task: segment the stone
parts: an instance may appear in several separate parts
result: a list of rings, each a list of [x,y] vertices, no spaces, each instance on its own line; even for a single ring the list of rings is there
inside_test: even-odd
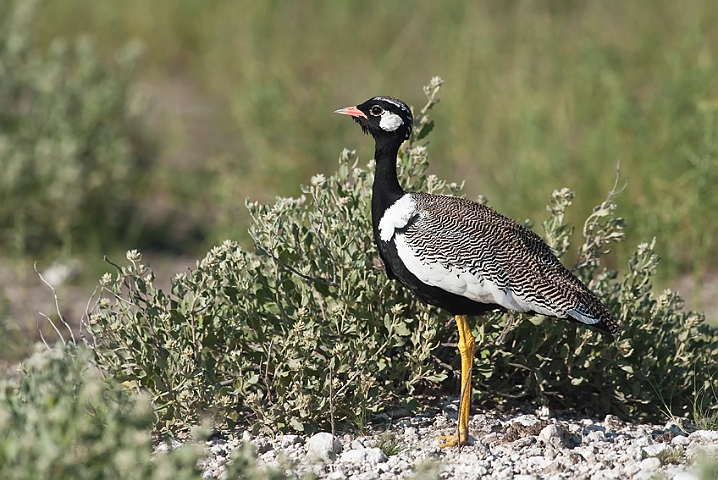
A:
[[[541,421],[539,419],[533,415],[519,415],[513,419],[510,423],[519,423],[525,426],[531,426]]]
[[[696,430],[698,431],[693,432],[689,435],[689,439],[696,442],[701,443],[718,443],[718,431],[700,430]]]
[[[661,466],[661,462],[658,458],[650,457],[645,459],[640,462],[640,469],[644,471],[651,472],[658,470]]]
[[[253,442],[256,448],[256,451],[258,455],[265,453],[273,449],[272,443],[269,438],[263,437],[257,437]]]
[[[342,469],[338,469],[328,474],[326,477],[329,480],[343,480],[347,478],[346,474],[344,473]]]
[[[589,442],[605,442],[606,440],[606,436],[604,432],[600,430],[594,430],[589,433],[583,438]]]
[[[552,463],[552,460],[547,458],[543,456],[533,456],[526,458],[526,462],[529,468],[537,470],[542,470]]]
[[[339,460],[343,463],[363,463],[366,457],[364,449],[357,449],[353,450],[350,450],[342,453]]]
[[[546,445],[550,445],[555,448],[573,448],[574,444],[571,440],[571,435],[556,424],[549,424],[540,431],[538,435],[538,441],[542,442]]]
[[[666,451],[667,447],[666,443],[656,443],[643,447],[642,449],[645,455],[649,457],[656,457],[662,454]]]
[[[547,476],[547,480],[567,480],[568,477],[560,473],[555,473],[548,477]]]
[[[357,477],[354,477],[358,480],[376,480],[379,478],[379,474],[377,472],[373,471],[368,471],[355,476]]]
[[[415,438],[418,436],[416,427],[406,427],[404,431],[404,436],[411,439]]]
[[[634,475],[640,471],[640,463],[636,462],[630,462],[624,466],[624,475],[628,478],[632,477]]]
[[[337,439],[332,437],[331,433],[321,432],[312,436],[307,442],[307,453],[308,455],[325,461],[334,459],[338,453],[342,452],[342,443]]]
[[[377,448],[369,448],[365,449],[366,455],[366,461],[373,464],[381,463],[387,461],[388,457],[386,455],[381,449]]]
[[[291,434],[287,434],[282,436],[281,446],[285,449],[293,445],[298,445],[303,443],[303,438],[298,435]]]
[[[680,446],[686,446],[690,444],[691,442],[690,438],[684,435],[679,435],[674,437],[671,441],[672,446],[673,445]]]
[[[376,464],[386,462],[388,459],[382,450],[378,448],[365,448],[360,449],[350,450],[343,453],[340,458],[340,461],[344,463],[365,463]]]

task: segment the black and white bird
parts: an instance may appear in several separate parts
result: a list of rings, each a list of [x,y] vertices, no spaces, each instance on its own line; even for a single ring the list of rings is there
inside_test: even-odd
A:
[[[372,197],[372,216],[374,237],[389,278],[397,280],[425,302],[445,309],[455,316],[459,332],[459,349],[462,361],[461,390],[458,435],[445,437],[442,447],[466,443],[468,439],[468,422],[471,394],[471,371],[473,363],[475,341],[467,322],[466,315],[479,315],[500,308],[513,312],[528,312],[575,321],[594,328],[610,336],[617,334],[621,329],[615,317],[596,295],[563,266],[540,236],[488,207],[468,200],[454,197],[404,191],[398,182],[396,166],[399,147],[411,134],[413,123],[412,112],[404,102],[393,97],[378,96],[356,106],[339,109],[335,113],[350,115],[375,141],[376,169]]]

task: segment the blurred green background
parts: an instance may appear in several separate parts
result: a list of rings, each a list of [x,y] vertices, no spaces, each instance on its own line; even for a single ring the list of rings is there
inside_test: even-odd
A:
[[[19,282],[27,278],[28,260],[48,265],[55,259],[82,263],[79,283],[87,290],[107,268],[101,262],[102,253],[121,257],[124,250],[138,248],[156,258],[200,259],[208,247],[228,237],[247,243],[245,197],[266,202],[276,195],[296,195],[314,173],[332,173],[342,147],[357,149],[363,162],[371,158],[374,144],[351,122],[331,114],[336,108],[352,105],[378,94],[397,96],[418,107],[424,100],[421,88],[435,74],[445,81],[428,150],[434,174],[451,181],[464,181],[470,199],[484,193],[495,208],[513,218],[543,221],[551,191],[566,186],[578,192],[568,220],[578,226],[613,185],[618,161],[625,189],[616,200],[628,225],[628,239],[612,258],[620,270],[637,244],[656,236],[664,286],[688,277],[694,307],[704,309],[699,286],[714,282],[718,217],[718,8],[716,0],[604,2],[557,1],[407,2],[306,0],[302,2],[213,0],[69,0],[40,2],[0,0],[5,61],[0,67],[6,112],[0,114],[0,165],[9,172],[9,152],[18,151],[14,163],[34,162],[32,181],[6,181],[0,194],[0,248]],[[46,195],[48,184],[39,173],[53,167],[64,180],[62,194]],[[42,105],[54,103],[56,88],[70,100],[47,111],[62,111],[58,121],[46,127]],[[48,79],[64,68],[81,79],[61,88]],[[96,189],[55,212],[58,202],[94,185]],[[55,164],[53,151],[66,155],[69,174]],[[10,61],[20,35],[24,57]],[[89,61],[96,74],[83,76]],[[94,184],[91,172],[105,172]],[[28,94],[28,82],[38,85]]]

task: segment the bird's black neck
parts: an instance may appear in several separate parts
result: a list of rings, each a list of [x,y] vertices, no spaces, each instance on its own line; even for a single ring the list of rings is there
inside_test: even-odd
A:
[[[375,156],[376,166],[372,197],[372,217],[375,236],[377,235],[379,222],[386,210],[400,198],[405,194],[398,181],[396,168],[397,156],[400,144],[393,143],[385,143],[378,140],[376,142]]]

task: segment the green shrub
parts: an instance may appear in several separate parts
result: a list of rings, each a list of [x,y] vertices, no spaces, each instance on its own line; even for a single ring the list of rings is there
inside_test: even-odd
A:
[[[476,368],[484,374],[483,383],[489,397],[495,392],[511,397],[521,396],[557,407],[580,409],[590,412],[611,413],[633,420],[658,420],[667,413],[680,417],[689,416],[699,403],[703,413],[716,410],[718,329],[707,324],[702,314],[683,310],[684,302],[677,293],[667,290],[657,295],[652,290],[651,279],[655,274],[659,259],[654,252],[656,241],[640,244],[629,261],[627,270],[620,278],[617,272],[599,267],[601,259],[608,252],[610,244],[623,241],[624,222],[613,215],[617,207],[612,200],[615,188],[605,201],[588,217],[583,228],[584,244],[580,246],[574,273],[599,294],[619,318],[623,330],[617,341],[609,342],[592,331],[543,317],[524,318],[511,333],[500,349],[490,348],[488,342],[478,355],[481,360]],[[562,223],[563,212],[570,205],[573,193],[565,189],[554,193],[549,210],[553,216],[543,224],[545,236],[560,256],[570,247],[570,228]],[[492,340],[499,336],[502,314],[495,314],[485,322],[487,339]]]
[[[149,165],[147,146],[140,133],[141,103],[132,84],[134,65],[140,51],[138,44],[131,44],[121,51],[112,70],[102,65],[90,39],[81,38],[71,45],[60,39],[54,41],[45,55],[37,55],[32,48],[31,25],[37,1],[21,0],[0,8],[5,14],[0,24],[0,171],[0,248],[13,248],[20,256],[28,249],[36,250],[61,245],[66,253],[74,246],[88,246],[96,242],[107,243],[128,228],[133,200],[140,190]]]
[[[171,295],[152,287],[153,273],[141,263],[138,252],[128,252],[130,263],[114,280],[108,273],[102,280],[111,298],[103,298],[91,320],[100,364],[123,381],[130,380],[151,391],[164,428],[196,418],[199,413],[215,409],[227,422],[250,421],[269,426],[307,430],[328,426],[332,421],[363,423],[367,411],[377,411],[388,398],[400,399],[422,381],[444,379],[431,370],[430,357],[443,318],[418,305],[412,297],[377,268],[370,232],[368,195],[371,188],[372,172],[357,168],[352,152],[344,151],[339,174],[327,179],[317,175],[300,199],[279,199],[274,206],[249,204],[254,223],[251,233],[259,245],[255,255],[241,250],[235,242],[227,241],[211,250],[194,271],[174,277]],[[423,161],[414,161],[414,172],[421,173],[427,164]],[[432,188],[443,190],[443,183],[432,179]]]
[[[103,378],[91,362],[92,354],[85,348],[77,348],[69,345],[63,348],[39,351],[22,364],[19,379],[3,378],[0,382],[0,471],[4,480],[67,479],[180,479],[200,479],[201,475],[196,466],[200,453],[195,447],[183,447],[168,453],[154,453],[150,430],[155,420],[148,398],[130,395],[127,390],[112,379]]]
[[[212,412],[220,423],[247,422],[260,426],[308,431],[346,421],[362,424],[368,414],[391,402],[404,401],[411,406],[416,386],[441,381],[458,366],[456,348],[441,344],[456,335],[446,313],[421,304],[382,271],[373,243],[369,208],[374,164],[360,169],[353,152],[343,151],[337,173],[327,178],[317,174],[300,198],[278,198],[274,206],[249,203],[256,252],[245,252],[232,240],[212,249],[193,271],[175,277],[171,294],[152,287],[154,277],[137,252],[128,252],[129,265],[102,277],[104,295],[89,322],[100,365],[122,381],[131,381],[150,392],[161,419],[159,430],[176,428]],[[674,292],[653,295],[650,282],[657,265],[653,242],[639,245],[622,278],[599,265],[611,244],[623,241],[624,222],[615,216],[613,193],[587,219],[575,272],[599,294],[622,321],[625,330],[615,344],[569,322],[522,316],[504,344],[494,345],[503,328],[505,314],[497,313],[477,320],[478,348],[475,368],[484,398],[516,398],[642,419],[657,418],[662,402],[681,415],[688,413],[696,383],[705,392],[715,392],[715,356],[718,352],[718,332],[704,324],[702,315],[681,311],[682,301]],[[417,116],[418,129],[400,154],[399,175],[406,189],[457,194],[462,189],[427,174],[426,146],[418,143],[433,127],[427,116],[442,82],[435,78],[425,91],[430,100]],[[563,220],[574,194],[566,189],[554,192],[543,234],[560,256],[569,248],[572,229]]]

